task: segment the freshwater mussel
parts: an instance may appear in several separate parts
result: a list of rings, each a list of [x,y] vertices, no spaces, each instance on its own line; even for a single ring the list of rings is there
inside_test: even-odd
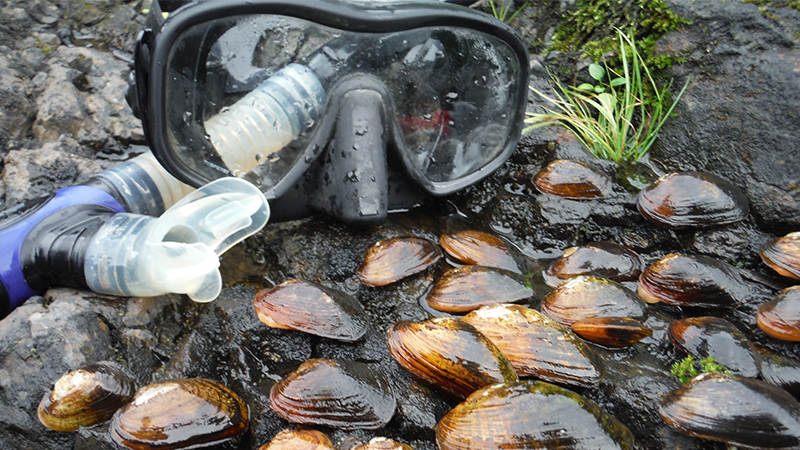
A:
[[[413,450],[413,448],[407,444],[401,443],[385,437],[375,437],[365,444],[359,445],[350,449],[351,450]]]
[[[644,325],[638,320],[628,317],[590,317],[572,323],[570,327],[573,332],[582,338],[590,342],[609,348],[621,348],[631,345],[652,334],[652,330]]]
[[[749,448],[794,448],[800,444],[800,403],[785,391],[777,387],[759,380],[721,373],[706,373],[696,377],[675,391],[668,394],[660,401],[659,414],[670,426],[691,436],[720,441]]]
[[[438,280],[426,298],[427,303],[433,308],[440,311],[452,313],[464,313],[485,305],[504,303],[512,303],[530,299],[535,293],[533,289],[527,285],[523,277],[517,273],[498,268],[472,265],[450,269]]]
[[[436,442],[439,450],[522,449],[567,449],[574,450],[597,449],[634,449],[634,437],[628,428],[593,402],[573,392],[545,382],[530,380],[522,380],[517,382],[492,385],[476,391],[442,418],[436,427]]]
[[[711,257],[699,255],[669,254],[646,268],[639,278],[638,294],[648,303],[662,303],[678,306],[687,306],[711,308],[720,307],[732,308],[742,303],[746,299],[749,289],[736,268],[725,262]]]
[[[775,271],[784,276],[796,279],[800,279],[800,232],[793,232],[767,243],[760,248],[759,254],[764,262]]]
[[[138,390],[132,400],[115,414],[110,425],[110,433],[113,441],[120,446],[136,450],[193,448],[214,445],[234,439],[244,433],[249,428],[249,409],[246,403],[235,393],[224,385],[211,380],[200,378],[174,380],[151,384]]]
[[[601,241],[584,245],[567,248],[561,257],[552,263],[544,273],[544,278],[547,284],[554,287],[569,279],[583,275],[592,275],[612,280],[617,282],[636,281],[644,268],[644,263],[638,254],[624,246],[608,241]]]
[[[317,430],[296,430],[284,429],[277,434],[270,442],[260,447],[259,450],[335,450],[336,448],[327,435]]]
[[[578,276],[563,283],[542,300],[540,307],[541,311],[564,325],[569,326],[576,322],[587,318],[602,317],[629,317],[639,320],[644,318],[646,311],[646,305],[634,292],[618,283],[604,278],[589,276]]]
[[[571,331],[551,318],[537,311],[521,305],[502,304],[482,307],[467,314],[461,320],[472,325],[497,345],[513,366],[519,377],[534,377],[547,381],[585,387],[597,384],[603,373],[603,366],[593,351]]]
[[[342,292],[306,280],[289,280],[275,287],[258,292],[254,300],[255,309],[259,320],[267,325],[275,328],[290,329],[328,338],[349,342],[357,341],[366,333],[368,326],[368,319],[360,303],[354,298]]]
[[[454,398],[463,399],[479,388],[491,384],[508,381],[516,381],[518,377],[512,365],[498,347],[472,325],[454,318],[442,317],[419,322],[401,321],[394,324],[388,329],[386,335],[390,353],[398,364],[415,376]]]
[[[275,384],[270,391],[270,405],[279,416],[293,423],[326,426],[346,430],[379,428],[390,422],[396,407],[396,400],[386,377],[374,370],[367,364],[355,361],[315,358],[302,363],[298,368]]]
[[[609,178],[582,162],[569,160],[554,160],[532,178],[533,183],[540,192],[551,194],[570,199],[580,199],[601,198],[610,195],[612,191],[612,184]]]
[[[640,192],[637,199],[637,207],[644,217],[657,225],[674,229],[690,227],[705,227],[739,222],[747,216],[749,209],[749,201],[742,192],[728,181],[714,175],[697,172],[683,172],[664,175],[652,185]]]
[[[439,244],[449,256],[460,263],[468,265],[476,265],[499,268],[515,272],[521,272],[519,265],[510,250],[508,244],[496,236],[476,230],[464,230],[458,232],[440,235]]]
[[[715,362],[727,367],[732,373],[745,377],[758,377],[760,363],[758,353],[754,346],[740,330],[732,323],[722,318],[707,316],[702,317],[689,317],[672,322],[669,327],[669,337],[676,347],[698,359],[713,357]]]
[[[763,304],[758,308],[757,317],[757,323],[759,328],[771,337],[786,341],[800,341],[800,285],[796,285],[785,289],[778,294],[776,298]]]
[[[126,404],[132,399],[136,389],[134,377],[121,365],[108,361],[100,361],[72,371],[57,380],[51,392],[45,394],[38,407],[38,416],[41,423],[47,427],[56,431],[71,432],[83,427],[99,424],[111,418],[118,409]]]
[[[425,238],[413,236],[402,236],[382,240],[374,244],[366,251],[364,260],[356,270],[356,275],[363,283],[373,286],[384,286],[422,271],[436,263],[442,256],[441,248],[435,243]]]

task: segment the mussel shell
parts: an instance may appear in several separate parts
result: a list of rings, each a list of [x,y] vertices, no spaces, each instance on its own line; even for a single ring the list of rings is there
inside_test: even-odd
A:
[[[519,302],[534,297],[535,291],[527,286],[523,278],[518,273],[492,267],[476,266],[472,265],[459,267],[448,270],[436,283],[426,298],[429,305],[436,310],[453,313],[464,313],[485,305]]]
[[[590,276],[579,276],[562,284],[542,300],[540,310],[560,323],[568,326],[583,319],[598,317],[629,317],[642,320],[646,312],[646,305],[633,291],[613,281],[602,278]]]
[[[519,377],[533,376],[546,381],[586,387],[597,384],[602,375],[602,364],[593,351],[571,331],[551,318],[535,310],[519,305],[503,304],[483,307],[467,314],[461,320],[472,325],[497,345],[513,366]]]
[[[376,437],[371,439],[368,443],[354,447],[349,450],[413,450],[413,448],[406,444],[397,442],[391,439],[383,437]]]
[[[713,308],[718,307],[734,307],[744,301],[748,292],[748,288],[737,269],[723,261],[702,255],[669,254],[646,268],[639,279],[638,294],[649,303],[661,302],[672,305]]]
[[[594,449],[634,449],[634,439],[630,430],[608,413],[591,401],[573,392],[548,383],[531,380],[522,380],[518,382],[489,386],[477,391],[443,417],[437,425],[436,438],[438,450],[497,449],[569,449],[573,450]]]
[[[411,236],[403,236],[382,240],[370,247],[366,252],[364,260],[356,271],[356,276],[365,284],[375,286],[384,286],[422,271],[436,263],[442,256],[441,248],[435,243],[425,238]]]
[[[279,416],[293,423],[326,426],[346,430],[379,428],[387,424],[393,416],[396,406],[396,400],[387,379],[366,364],[354,361],[317,358],[306,361],[272,387],[270,393],[270,405]]]
[[[785,236],[769,242],[760,248],[759,253],[763,261],[775,271],[784,276],[796,279],[800,279],[800,232],[793,232]]]
[[[615,348],[621,348],[631,345],[652,334],[652,330],[637,320],[627,317],[595,317],[580,320],[571,324],[571,328],[574,333],[586,340],[606,347]]]
[[[268,443],[260,447],[259,450],[335,450],[336,448],[326,434],[316,430],[292,430],[286,429],[281,431]]]
[[[674,345],[686,353],[691,354],[696,360],[711,356],[715,362],[723,365],[733,373],[745,377],[757,377],[759,373],[759,358],[756,349],[746,336],[731,323],[724,319],[716,317],[705,316],[685,318],[672,322],[669,327],[669,336]]]
[[[454,318],[435,318],[420,322],[401,321],[394,324],[387,330],[387,341],[390,353],[397,363],[412,374],[454,398],[463,399],[476,390],[486,385],[518,379],[513,367],[506,357],[495,344],[471,325]]]
[[[476,265],[499,268],[515,272],[520,272],[519,265],[511,254],[508,246],[504,241],[494,235],[474,230],[466,230],[455,233],[440,235],[439,244],[449,256],[459,262],[468,265]]]
[[[346,294],[306,280],[289,280],[275,287],[258,292],[253,301],[258,318],[271,327],[295,330],[323,337],[349,342],[354,342],[363,337],[369,326],[367,316],[359,302]]]
[[[800,341],[800,285],[787,288],[780,292],[776,298],[763,304],[758,308],[757,317],[757,323],[760,329],[770,336],[777,339],[788,341]]]
[[[684,172],[665,175],[652,185],[640,192],[637,199],[637,207],[644,217],[657,225],[674,229],[690,227],[702,227],[734,223],[742,220],[747,216],[749,209],[748,199],[741,191],[729,182],[714,175],[697,172]]]
[[[110,433],[113,441],[121,446],[137,450],[190,448],[217,444],[234,438],[245,432],[249,425],[249,409],[242,399],[230,389],[214,381],[200,378],[174,380],[151,384],[137,391],[132,401],[115,414],[110,425]]]
[[[783,389],[797,399],[800,399],[800,362],[799,360],[775,353],[760,353],[760,360],[761,363],[760,368],[762,379],[767,382]]]
[[[659,414],[673,428],[695,437],[726,442],[735,445],[760,448],[786,448],[800,445],[800,403],[781,389],[761,381],[727,374],[707,373],[696,377],[680,388],[664,397],[659,408]]]
[[[592,275],[619,282],[637,280],[644,268],[644,263],[638,254],[624,246],[608,241],[602,241],[580,246],[572,247],[565,250],[562,256],[551,264],[545,273],[545,281],[554,288],[565,280],[582,275]]]
[[[570,199],[582,199],[607,197],[612,191],[612,183],[608,177],[596,171],[584,163],[570,160],[555,160],[550,163],[533,177],[533,183],[540,192],[551,194]]]
[[[41,423],[47,427],[56,431],[69,432],[74,431],[81,427],[96,425],[110,419],[118,409],[126,404],[132,399],[136,389],[134,377],[121,365],[108,361],[100,361],[72,371],[57,380],[52,391],[45,394],[38,407],[38,416]]]

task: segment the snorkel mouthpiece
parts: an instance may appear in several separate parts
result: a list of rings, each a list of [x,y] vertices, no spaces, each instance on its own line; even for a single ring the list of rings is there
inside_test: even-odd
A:
[[[250,183],[236,178],[223,178],[204,186],[178,202],[159,218],[127,213],[116,214],[95,234],[87,251],[84,267],[87,286],[97,292],[115,295],[138,296],[152,296],[170,293],[184,293],[197,302],[213,301],[221,292],[222,280],[219,271],[219,256],[232,246],[261,229],[268,221],[269,207],[262,193]]]

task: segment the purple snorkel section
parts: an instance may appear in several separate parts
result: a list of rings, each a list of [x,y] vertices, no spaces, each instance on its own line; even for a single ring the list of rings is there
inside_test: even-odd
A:
[[[20,258],[22,247],[26,238],[34,227],[44,219],[56,212],[72,206],[81,205],[97,205],[115,212],[126,212],[125,208],[110,194],[97,188],[86,186],[74,186],[58,190],[53,197],[41,204],[36,206],[33,212],[28,212],[26,217],[0,232],[0,281],[7,292],[10,303],[10,309],[14,309],[30,297],[39,293],[30,288],[24,276]]]

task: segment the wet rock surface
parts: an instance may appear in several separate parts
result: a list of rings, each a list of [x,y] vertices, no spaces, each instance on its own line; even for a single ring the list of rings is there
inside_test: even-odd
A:
[[[753,3],[670,0],[667,4],[694,24],[661,39],[659,46],[683,54],[688,63],[674,65],[667,74],[680,86],[689,75],[693,79],[673,118],[667,122],[650,158],[661,170],[700,170],[723,177],[742,189],[750,200],[751,213],[743,222],[702,229],[667,230],[651,224],[636,210],[636,195],[615,182],[612,194],[603,199],[571,200],[536,191],[530,179],[553,159],[579,160],[615,179],[616,167],[585,152],[573,139],[556,129],[544,129],[523,138],[511,159],[487,180],[454,195],[390,217],[383,225],[352,227],[321,216],[285,223],[274,223],[225,254],[221,262],[226,285],[220,298],[209,304],[196,304],[183,295],[142,298],[107,297],[84,290],[56,288],[29,300],[0,323],[0,447],[11,449],[114,449],[105,424],[71,433],[50,432],[36,419],[36,406],[58,377],[85,364],[103,360],[119,361],[136,374],[138,386],[179,378],[203,377],[222,383],[241,396],[251,409],[250,431],[221,449],[257,449],[290,425],[269,408],[270,387],[311,358],[348,359],[367,364],[386,376],[398,401],[394,418],[381,429],[344,431],[321,427],[338,447],[382,435],[424,449],[434,449],[435,424],[457,403],[414,378],[390,358],[384,332],[399,320],[421,321],[440,314],[424,305],[425,294],[451,265],[444,259],[420,273],[385,287],[367,287],[354,274],[367,249],[378,240],[410,234],[436,241],[441,234],[472,228],[504,237],[526,256],[520,264],[530,274],[538,294],[528,306],[535,308],[548,291],[537,275],[568,247],[607,239],[633,249],[649,264],[674,251],[722,258],[742,272],[749,291],[742,306],[721,310],[649,305],[643,322],[654,334],[617,351],[595,347],[607,373],[596,388],[570,388],[603,408],[632,430],[638,448],[724,448],[724,444],[688,437],[670,428],[657,414],[659,399],[679,386],[668,367],[685,356],[668,340],[669,323],[685,317],[716,315],[733,323],[771,364],[771,353],[791,360],[779,367],[785,379],[798,380],[800,347],[768,337],[756,324],[756,309],[792,282],[766,267],[756,253],[765,242],[800,228],[800,173],[798,141],[800,134],[800,58],[796,36],[800,29],[800,11],[776,7],[768,18]],[[0,6],[0,207],[9,208],[58,188],[75,184],[143,149],[142,131],[123,98],[134,33],[144,22],[141,2],[103,1],[56,2],[11,0]],[[263,325],[252,306],[257,291],[299,277],[355,296],[370,317],[371,327],[363,339],[350,344]],[[540,86],[546,78],[544,55],[531,55],[539,69],[530,83]],[[530,30],[534,17],[521,23],[528,35],[547,36],[547,29]],[[544,6],[532,11],[552,13]]]

